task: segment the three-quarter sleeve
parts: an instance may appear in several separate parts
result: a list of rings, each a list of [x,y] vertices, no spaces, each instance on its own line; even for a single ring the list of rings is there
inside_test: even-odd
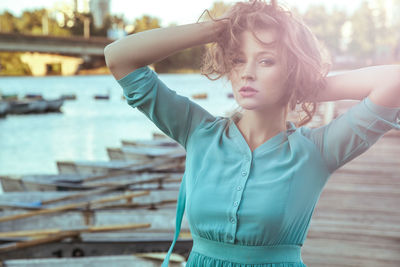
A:
[[[204,121],[215,120],[215,117],[199,105],[191,100],[187,97],[178,94],[173,90],[170,89],[159,79],[157,74],[146,65],[133,71],[117,81],[123,89],[123,93],[128,103],[131,107],[136,108],[147,116],[160,130],[183,146],[186,150],[188,139],[196,128]]]
[[[309,131],[309,138],[316,144],[320,151],[322,156],[326,163],[328,168],[331,173],[364,152],[375,143],[387,132],[392,129],[400,130],[400,108],[394,108],[378,105],[372,102],[369,97],[365,97],[362,101],[349,109],[344,113],[340,115],[327,124],[318,128],[314,128]]]

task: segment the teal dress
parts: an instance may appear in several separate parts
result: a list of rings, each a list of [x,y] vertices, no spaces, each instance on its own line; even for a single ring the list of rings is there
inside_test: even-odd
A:
[[[306,266],[301,259],[301,248],[305,240],[315,206],[328,179],[333,172],[368,149],[372,145],[385,133],[392,129],[400,130],[400,108],[392,108],[376,105],[367,97],[326,125],[316,128],[303,127],[296,128],[293,122],[286,121],[287,129],[277,134],[252,151],[236,125],[237,117],[214,116],[194,102],[168,88],[149,67],[145,66],[135,70],[119,80],[128,104],[144,113],[158,128],[185,148],[186,152],[186,166],[178,196],[175,236],[162,267],[168,266],[169,258],[179,234],[183,214],[185,210],[193,240],[193,245],[186,266],[255,267],[299,267]]]

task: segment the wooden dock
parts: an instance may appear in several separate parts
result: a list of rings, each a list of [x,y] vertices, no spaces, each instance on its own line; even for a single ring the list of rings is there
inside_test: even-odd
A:
[[[396,267],[400,266],[400,137],[393,134],[391,130],[368,150],[336,171],[329,179],[316,206],[311,222],[307,238],[302,249],[302,257],[305,264],[312,267],[317,266],[332,267],[375,266]]]

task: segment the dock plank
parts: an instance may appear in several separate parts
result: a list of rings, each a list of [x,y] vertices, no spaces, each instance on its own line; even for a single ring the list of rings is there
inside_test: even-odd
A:
[[[306,240],[302,249],[302,256],[304,263],[308,266],[346,266],[400,266],[400,139],[400,135],[385,135],[366,151],[334,172],[328,180],[321,194],[313,214]]]

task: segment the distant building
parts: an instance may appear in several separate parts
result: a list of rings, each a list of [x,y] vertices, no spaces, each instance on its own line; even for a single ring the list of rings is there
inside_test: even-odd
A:
[[[386,1],[378,0],[370,0],[369,3],[369,7],[373,10],[379,10],[379,8],[381,8],[385,11],[386,15],[386,19],[385,24],[386,27],[390,27],[394,25],[400,25],[400,15],[399,17],[400,11],[400,1],[396,0],[384,0]]]
[[[105,18],[110,14],[110,0],[73,0],[74,9],[76,12],[83,13],[92,13],[93,17],[93,22],[95,27],[98,28],[102,27],[104,23]]]
[[[90,0],[89,7],[90,7],[90,11],[93,15],[94,23],[95,27],[99,28],[102,27],[105,19],[110,13],[110,0]]]
[[[88,13],[90,12],[90,8],[89,4],[90,0],[73,0],[74,7],[74,11],[76,12],[83,13]]]

